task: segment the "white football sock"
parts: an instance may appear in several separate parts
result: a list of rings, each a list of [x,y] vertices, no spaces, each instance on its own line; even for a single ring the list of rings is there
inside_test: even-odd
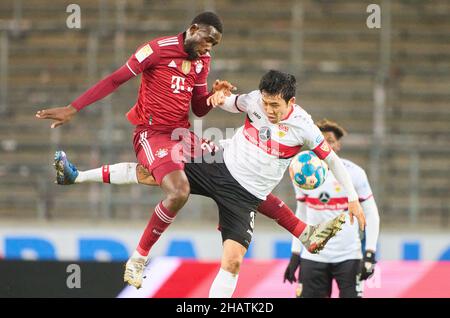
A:
[[[117,163],[119,164],[109,165],[109,183],[118,185],[129,184],[138,184],[136,168],[138,163]],[[106,165],[100,168],[84,171],[79,171],[79,174],[76,179],[74,183],[95,182],[103,183],[103,170]]]
[[[131,258],[143,258],[147,259],[147,256],[145,256],[141,254],[136,250],[135,250],[132,255]]]
[[[117,163],[119,164],[110,165],[110,183],[119,185],[122,184],[138,184],[136,168],[138,163]]]
[[[239,274],[233,274],[220,268],[220,269],[216,277],[211,286],[209,293],[209,298],[231,298],[233,294],[237,284]]]
[[[76,179],[75,178],[75,183],[94,182],[103,182],[102,172],[102,168],[96,168],[98,169],[93,169],[85,171],[79,171],[79,173]]]

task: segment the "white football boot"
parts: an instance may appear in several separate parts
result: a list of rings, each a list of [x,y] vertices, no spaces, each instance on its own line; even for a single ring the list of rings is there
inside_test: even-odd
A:
[[[301,242],[307,249],[310,253],[316,254],[324,248],[329,239],[335,236],[342,228],[342,226],[345,222],[345,213],[341,213],[340,215],[336,217],[331,220],[315,225],[307,225],[307,226],[299,237],[299,239]]]
[[[124,278],[124,282],[126,282],[130,285],[135,287],[138,289],[142,287],[142,283],[144,276],[144,270],[147,264],[148,263],[146,259],[141,257],[136,257],[138,258],[130,258],[127,262],[125,266]]]

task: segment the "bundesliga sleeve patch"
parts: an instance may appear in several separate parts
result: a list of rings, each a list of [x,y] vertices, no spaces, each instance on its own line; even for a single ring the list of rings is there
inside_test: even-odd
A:
[[[140,63],[149,56],[153,53],[153,51],[150,46],[149,44],[148,44],[144,46],[135,53],[135,56],[139,63]]]
[[[312,151],[321,159],[325,159],[331,151],[331,149],[325,139]]]

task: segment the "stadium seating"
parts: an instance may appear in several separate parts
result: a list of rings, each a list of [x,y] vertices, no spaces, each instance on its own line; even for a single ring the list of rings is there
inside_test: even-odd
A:
[[[270,68],[294,72],[298,77],[298,103],[316,119],[325,117],[338,121],[351,133],[342,155],[361,165],[378,181],[375,187],[384,225],[399,222],[448,226],[450,174],[449,138],[450,134],[450,34],[450,3],[398,1],[391,4],[392,15],[390,48],[391,56],[386,85],[385,134],[377,169],[368,169],[376,164],[373,147],[380,147],[374,135],[374,90],[380,70],[380,30],[366,28],[366,6],[371,2],[354,0],[334,1],[302,0],[303,20],[299,29],[292,26],[299,22],[292,18],[299,8],[290,0],[272,2],[223,0],[207,2],[224,18],[225,30],[222,44],[215,49],[210,80],[221,78],[231,80],[243,92],[257,88],[259,77]],[[135,160],[131,142],[132,127],[126,122],[123,115],[134,103],[139,83],[137,79],[125,85],[109,98],[81,112],[73,122],[57,130],[49,130],[49,123],[35,120],[34,113],[41,108],[69,103],[90,85],[122,64],[138,45],[156,36],[179,33],[189,24],[189,17],[204,9],[197,1],[120,1],[78,0],[82,13],[82,28],[78,30],[66,28],[66,4],[45,1],[22,1],[22,19],[27,27],[20,33],[9,31],[8,108],[0,117],[0,217],[47,218],[147,218],[150,207],[159,201],[161,192],[157,188],[84,186],[64,188],[53,185],[51,164],[54,150],[63,148],[82,170],[103,163]],[[226,122],[219,110],[204,118],[203,127],[237,127],[242,124],[242,116],[226,115]],[[213,202],[196,200],[196,205],[190,204],[180,218],[203,217],[215,219]],[[294,209],[295,203],[289,179],[285,178],[275,191]],[[14,0],[0,1],[0,23],[13,20]],[[117,8],[122,5],[125,22],[118,20]]]

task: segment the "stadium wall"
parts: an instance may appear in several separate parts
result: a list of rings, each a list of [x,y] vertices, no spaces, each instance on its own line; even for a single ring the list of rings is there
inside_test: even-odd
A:
[[[127,259],[137,244],[143,227],[128,227],[94,226],[67,227],[55,225],[48,226],[0,226],[0,257],[13,260],[21,259],[26,260],[122,261]],[[450,261],[450,233],[412,232],[389,232],[383,231],[380,236],[378,250],[378,259],[393,261],[405,260],[414,261]],[[200,229],[190,226],[177,226],[173,225],[155,246],[152,252],[153,256],[174,256],[188,259],[207,260],[216,260],[220,258],[221,252],[221,242],[220,233],[212,227],[205,226]],[[290,235],[283,232],[265,229],[256,230],[254,238],[246,257],[250,259],[262,260],[283,259],[290,257]]]

